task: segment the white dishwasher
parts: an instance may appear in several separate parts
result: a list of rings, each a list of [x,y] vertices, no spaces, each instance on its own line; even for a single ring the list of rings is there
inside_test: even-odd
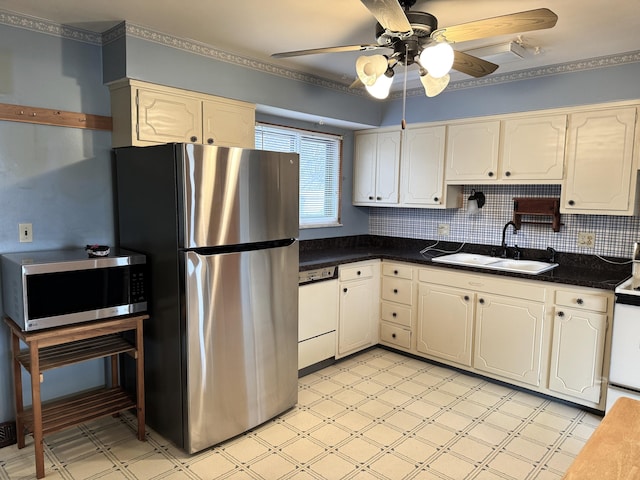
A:
[[[337,266],[299,272],[299,331],[298,366],[299,370],[319,364],[323,366],[321,362],[334,359],[336,350],[336,333],[338,314],[338,291]]]

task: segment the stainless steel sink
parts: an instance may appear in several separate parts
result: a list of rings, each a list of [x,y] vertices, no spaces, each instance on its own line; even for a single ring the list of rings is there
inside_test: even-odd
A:
[[[554,269],[559,264],[530,260],[523,260],[505,259],[484,255],[465,253],[454,253],[456,254],[445,255],[433,258],[432,261],[436,263],[442,263],[466,266],[492,270],[497,270],[536,275]]]

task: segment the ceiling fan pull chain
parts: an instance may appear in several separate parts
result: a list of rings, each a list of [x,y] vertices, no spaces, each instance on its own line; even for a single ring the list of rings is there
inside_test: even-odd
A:
[[[405,59],[404,66],[405,68],[403,86],[403,98],[402,115],[401,128],[403,131],[406,127],[405,113],[406,111],[406,95],[407,77],[407,73],[408,63],[407,58],[409,50],[408,44],[405,44]]]

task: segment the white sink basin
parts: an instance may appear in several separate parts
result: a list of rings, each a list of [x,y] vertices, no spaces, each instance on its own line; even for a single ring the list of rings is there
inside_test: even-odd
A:
[[[540,261],[528,260],[503,259],[484,255],[464,253],[454,253],[456,254],[445,255],[433,258],[432,262],[474,267],[486,269],[507,271],[528,274],[539,274],[553,269],[559,265],[556,263],[549,263]]]

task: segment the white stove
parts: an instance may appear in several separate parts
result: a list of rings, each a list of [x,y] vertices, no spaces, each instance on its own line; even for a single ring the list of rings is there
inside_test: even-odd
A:
[[[636,276],[632,276],[615,288],[616,300],[614,308],[614,318],[611,351],[611,361],[609,383],[607,394],[606,410],[609,411],[616,399],[622,396],[640,400],[640,279]]]

